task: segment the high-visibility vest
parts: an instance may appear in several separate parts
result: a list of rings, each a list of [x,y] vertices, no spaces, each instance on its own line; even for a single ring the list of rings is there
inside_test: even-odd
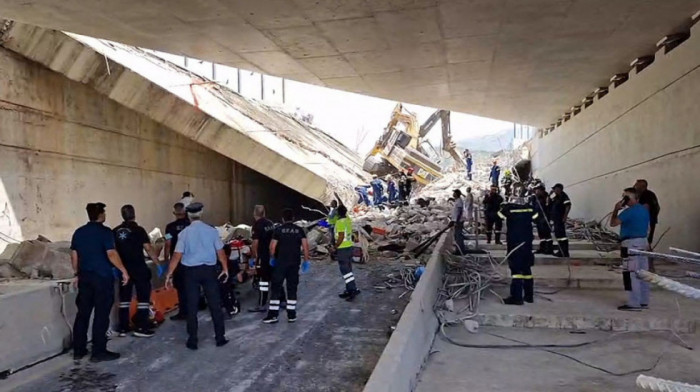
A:
[[[343,241],[338,248],[340,249],[352,247],[353,246],[352,235],[352,222],[350,218],[346,217],[347,218],[338,219],[335,225],[335,240],[337,241],[341,232],[344,233],[344,237]]]

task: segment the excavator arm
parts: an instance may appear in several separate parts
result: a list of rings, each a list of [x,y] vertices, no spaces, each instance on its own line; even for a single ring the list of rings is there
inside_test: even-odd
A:
[[[451,132],[450,111],[444,110],[440,110],[440,117],[442,125],[442,134],[443,150],[447,151],[451,155],[454,160],[454,164],[459,168],[466,168],[466,164],[457,150],[457,147],[452,138]]]

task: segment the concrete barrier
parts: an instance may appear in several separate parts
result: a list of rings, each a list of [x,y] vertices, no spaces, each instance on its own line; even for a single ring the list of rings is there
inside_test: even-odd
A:
[[[433,311],[433,307],[442,280],[444,269],[441,253],[444,249],[451,249],[452,237],[451,231],[446,233],[440,238],[421,278],[411,296],[410,302],[406,307],[397,326],[364,388],[364,392],[409,392],[415,387],[418,375],[428,355],[438,328],[438,321]]]

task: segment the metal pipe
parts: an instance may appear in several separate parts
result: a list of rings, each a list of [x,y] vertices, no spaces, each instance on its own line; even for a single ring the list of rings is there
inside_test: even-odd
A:
[[[694,264],[700,264],[700,259],[691,258],[680,256],[666,254],[662,253],[652,252],[634,249],[629,249],[629,254],[636,254],[650,257],[667,259],[668,260],[678,262]]]
[[[640,388],[653,391],[662,392],[700,392],[700,386],[684,383],[666,380],[658,378],[642,375],[640,374],[636,380],[636,385]]]
[[[693,252],[677,248],[673,247],[669,247],[670,252],[674,252],[689,255],[687,256],[692,256],[696,258],[700,258],[700,253]]]
[[[692,299],[700,299],[700,289],[695,288],[658,275],[645,270],[639,270],[635,272],[639,278],[647,282],[654,284],[671,291]]]

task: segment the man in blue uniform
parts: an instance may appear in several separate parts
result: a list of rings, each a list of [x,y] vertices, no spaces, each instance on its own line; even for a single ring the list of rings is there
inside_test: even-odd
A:
[[[201,221],[204,205],[198,202],[194,202],[185,208],[192,223],[179,234],[179,238],[166,277],[166,287],[172,287],[174,271],[181,261],[183,266],[186,294],[187,327],[188,337],[186,347],[192,350],[198,349],[198,325],[197,316],[200,288],[203,289],[213,322],[217,348],[228,343],[224,335],[224,317],[222,309],[220,292],[218,280],[224,281],[229,278],[228,264],[222,241],[216,229]],[[221,266],[222,272],[217,276],[216,266],[217,259]]]
[[[109,316],[114,300],[114,281],[113,266],[121,272],[123,286],[129,283],[129,275],[115,249],[114,238],[111,230],[103,224],[106,219],[105,204],[101,203],[89,203],[86,208],[89,219],[88,223],[76,230],[72,237],[71,244],[71,262],[77,280],[78,294],[76,299],[77,311],[73,328],[73,347],[75,359],[81,359],[87,355],[87,333],[91,316],[94,309],[94,316],[92,328],[92,352],[91,361],[95,362],[108,361],[118,359],[120,354],[106,350],[107,338],[106,334],[109,327]]]
[[[151,287],[151,271],[146,262],[143,252],[146,251],[154,263],[158,263],[158,257],[150,243],[150,239],[145,229],[137,224],[135,220],[135,208],[131,205],[124,205],[121,209],[123,223],[113,229],[116,247],[120,257],[131,278],[127,284],[119,288],[119,327],[118,334],[125,337],[129,330],[130,318],[130,307],[133,291],[135,289],[138,303],[135,324],[134,336],[141,337],[152,337],[154,333],[149,322]]]
[[[507,251],[510,255],[508,261],[511,274],[510,296],[503,301],[507,305],[523,305],[523,301],[530,303],[534,302],[534,282],[531,269],[534,263],[534,256],[532,252],[532,243],[533,237],[532,226],[533,222],[539,216],[531,206],[523,204],[514,204],[510,203],[503,205],[497,215],[506,221],[507,229]]]
[[[472,179],[472,170],[473,160],[472,155],[469,149],[465,149],[464,153],[464,157],[466,162],[467,170],[467,179],[471,181]]]
[[[255,280],[257,283],[259,291],[258,302],[256,307],[248,310],[251,312],[265,312],[267,308],[268,297],[270,292],[270,288],[273,268],[270,264],[270,244],[272,239],[274,228],[273,222],[266,218],[265,209],[263,205],[256,205],[253,214],[255,221],[252,227],[252,236],[251,257],[255,262]]]
[[[188,219],[184,204],[180,202],[174,204],[173,209],[173,214],[176,220],[167,225],[165,231],[165,241],[164,252],[165,262],[169,263],[173,254],[178,241],[178,237],[180,232],[190,225],[190,220]],[[186,292],[184,284],[184,278],[183,267],[179,265],[175,270],[173,280],[174,286],[177,291],[178,301],[178,314],[171,317],[171,320],[186,320]]]
[[[498,162],[494,160],[490,172],[489,178],[491,182],[492,186],[494,186],[498,187],[499,185],[499,179],[501,170],[497,163]]]
[[[304,229],[293,223],[294,215],[292,209],[284,209],[283,214],[283,224],[274,230],[270,245],[271,263],[273,267],[272,276],[272,288],[269,308],[267,316],[263,320],[264,324],[277,324],[284,286],[286,280],[287,314],[288,322],[295,322],[297,318],[296,308],[297,304],[297,289],[299,281],[299,271],[301,263],[301,250],[303,249],[304,260],[303,267],[305,271],[310,268],[308,243]]]
[[[375,206],[379,206],[382,202],[383,194],[383,185],[381,180],[375,175],[370,183],[372,187],[373,191],[373,201]]]
[[[549,221],[550,212],[549,212],[551,201],[544,185],[540,184],[535,189],[535,193],[531,198],[531,204],[538,215],[536,222],[538,237],[540,241],[538,250],[534,253],[547,254],[553,254],[553,243]]]
[[[566,232],[566,223],[571,207],[571,201],[568,195],[563,190],[564,188],[562,184],[558,183],[552,189],[554,192],[552,198],[552,202],[550,211],[553,224],[554,235],[558,245],[557,246],[558,250],[553,253],[559,257],[569,257],[569,244]]]

